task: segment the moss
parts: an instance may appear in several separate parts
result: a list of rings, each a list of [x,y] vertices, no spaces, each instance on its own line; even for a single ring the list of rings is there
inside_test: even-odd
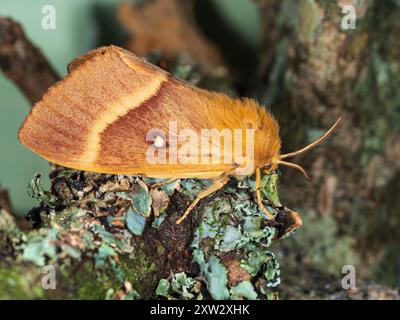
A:
[[[124,283],[129,282],[132,286],[132,292],[138,292],[140,297],[142,292],[144,296],[149,297],[149,291],[153,291],[155,285],[155,281],[151,274],[155,271],[155,266],[151,263],[147,257],[140,258],[140,256],[136,255],[137,260],[131,260],[126,257],[121,257],[118,265],[124,275],[124,281],[121,281],[118,273],[110,266],[100,269],[94,268],[92,260],[86,260],[82,263],[77,263],[76,266],[69,268],[63,272],[59,280],[60,285],[55,293],[50,296],[52,298],[62,297],[64,299],[103,300],[111,293],[116,293],[124,289]],[[73,272],[72,282],[71,280],[71,272]]]
[[[93,266],[92,262],[88,262],[84,263],[80,269],[74,276],[73,285],[72,290],[66,290],[63,292],[70,292],[69,298],[73,299],[84,300],[101,300],[105,299],[108,290],[115,287],[120,288],[120,285],[111,274],[107,274],[106,272],[93,272]]]
[[[12,268],[0,266],[0,300],[15,299],[39,299],[45,297],[45,290],[43,290],[38,282],[36,277],[40,273],[36,274],[32,274],[32,270],[25,266],[15,266]]]
[[[121,257],[120,266],[122,270],[126,276],[127,280],[131,283],[133,288],[142,296],[148,298],[154,297],[155,293],[154,291],[157,284],[157,269],[155,264],[147,254],[146,254],[142,244],[135,246],[134,250],[130,256]]]

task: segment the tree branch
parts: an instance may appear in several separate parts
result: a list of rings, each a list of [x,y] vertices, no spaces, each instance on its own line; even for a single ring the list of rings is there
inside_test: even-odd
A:
[[[56,73],[40,50],[29,41],[23,31],[22,27],[12,19],[0,17],[0,67],[4,74],[16,84],[32,104],[38,101],[46,90],[59,79]]]

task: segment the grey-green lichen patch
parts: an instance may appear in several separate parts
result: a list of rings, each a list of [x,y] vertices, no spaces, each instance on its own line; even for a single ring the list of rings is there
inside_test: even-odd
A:
[[[47,263],[52,263],[57,257],[56,246],[54,245],[58,235],[58,230],[54,229],[49,230],[51,231],[39,230],[38,232],[32,233],[28,235],[26,244],[23,249],[22,255],[22,259],[30,261],[34,263],[39,266],[43,266]]]
[[[43,195],[50,193],[41,189],[39,177],[35,176],[31,185],[38,199],[42,200],[36,214],[31,216],[41,227],[27,233],[15,232],[16,240],[13,249],[21,264],[32,263],[39,268],[50,263],[55,266],[60,279],[68,279],[67,273],[79,267],[75,273],[77,281],[81,273],[83,278],[79,280],[79,286],[74,285],[67,288],[68,292],[74,292],[72,298],[105,298],[108,291],[108,298],[114,291],[114,298],[129,299],[137,298],[138,294],[135,287],[144,282],[140,272],[146,272],[146,277],[151,280],[151,275],[155,270],[154,264],[145,257],[143,249],[133,246],[129,229],[124,227],[125,216],[134,210],[133,205],[142,210],[141,202],[121,195],[121,189],[133,187],[135,180],[102,181],[109,184],[109,188],[104,188],[101,197],[97,190],[97,198],[93,198],[89,191],[86,196],[88,200],[72,202],[73,197],[68,197],[68,206],[63,205],[65,199],[59,197],[51,204]],[[63,186],[63,190],[68,189],[77,196],[85,197],[85,195],[76,193],[76,189],[71,188],[72,181],[68,181],[69,185],[63,181],[57,180]],[[97,277],[105,277],[111,281],[100,280],[103,285],[96,285]],[[99,204],[95,211],[89,210],[93,203]],[[127,261],[136,261],[135,266],[131,267]],[[91,267],[87,268],[87,261],[91,261]],[[116,214],[104,215],[103,211]],[[9,229],[12,224],[3,223]],[[116,207],[110,206],[111,202],[118,205]],[[112,192],[114,185],[114,181],[117,186]],[[129,284],[136,286],[131,289]],[[13,234],[7,230],[8,235]],[[141,215],[137,216],[145,220]],[[57,202],[56,206],[52,205]]]
[[[265,194],[266,198],[267,199],[275,206],[279,207],[282,206],[279,199],[278,188],[277,189],[278,179],[278,173],[274,172],[272,173],[264,176],[264,179],[262,179],[261,187],[261,191]]]
[[[170,295],[170,291],[171,287],[170,282],[166,279],[161,279],[159,282],[159,283],[156,290],[156,294],[159,296],[167,297],[167,299]]]
[[[29,217],[35,221],[37,228],[26,234],[19,235],[17,248],[21,262],[33,263],[39,267],[50,264],[58,268],[62,279],[68,279],[68,273],[72,268],[81,285],[68,285],[66,290],[80,298],[135,299],[142,295],[146,297],[157,296],[172,299],[257,299],[268,298],[269,288],[279,283],[279,266],[274,256],[268,249],[276,233],[276,229],[255,202],[255,185],[253,177],[239,181],[232,180],[227,186],[198,205],[195,210],[202,214],[190,247],[193,261],[197,265],[199,272],[178,272],[161,281],[157,279],[157,263],[152,255],[166,255],[166,246],[160,242],[155,243],[156,249],[150,250],[138,242],[139,237],[146,237],[148,232],[163,230],[165,219],[169,219],[167,207],[171,197],[179,193],[185,198],[193,200],[199,193],[210,185],[211,181],[191,179],[170,182],[156,188],[151,186],[158,181],[136,177],[93,174],[66,170],[59,172],[52,180],[52,191],[45,191],[40,185],[40,176],[35,176],[31,184],[31,194],[40,200],[40,204]],[[278,174],[272,173],[263,177],[261,187],[265,205],[275,217],[281,210],[277,187]],[[93,285],[97,280],[101,285]]]
[[[129,231],[133,234],[137,236],[139,236],[143,233],[145,226],[146,222],[146,218],[141,215],[136,213],[134,210],[131,209],[127,211],[125,222],[126,220],[126,225]]]
[[[275,287],[280,284],[281,280],[280,277],[280,273],[279,264],[275,256],[272,252],[266,252],[266,256],[264,261],[262,265],[264,267],[263,274],[266,281],[265,284],[268,287]]]
[[[203,208],[203,216],[198,226],[192,243],[193,253],[193,261],[199,265],[202,274],[206,279],[207,290],[213,299],[245,298],[261,298],[267,296],[262,292],[268,292],[268,288],[277,286],[280,282],[280,274],[279,265],[274,254],[268,250],[276,233],[275,228],[269,225],[269,221],[255,203],[248,191],[255,190],[254,179],[246,179],[238,183],[232,183],[224,191],[224,195],[217,195],[212,203]],[[273,215],[277,214],[280,204],[276,186],[278,174],[274,173],[268,176],[264,176],[262,180],[262,192],[270,197],[266,201],[266,205]],[[240,285],[235,282],[247,272],[252,277],[260,279],[258,287],[252,290],[246,282]],[[239,260],[238,267],[232,267],[235,259]],[[240,267],[243,271],[238,270]]]
[[[149,217],[151,213],[151,209],[152,199],[149,193],[149,190],[146,184],[142,180],[137,180],[139,181],[132,186],[131,192],[117,192],[116,195],[127,200],[131,201],[132,208],[139,214],[145,217]]]
[[[256,300],[258,297],[257,293],[254,288],[253,284],[249,281],[243,281],[238,284],[230,289],[230,296],[232,300],[240,300],[245,299],[252,300]]]
[[[40,285],[37,280],[40,273],[40,269],[31,267],[29,262],[17,263],[14,262],[21,253],[21,248],[24,244],[26,240],[26,236],[17,226],[12,215],[8,212],[0,208],[0,300],[7,299],[41,299],[45,297],[45,293],[43,289]]]
[[[27,189],[29,196],[38,200],[46,204],[54,204],[56,201],[56,197],[49,192],[44,190],[41,184],[41,174],[37,173],[36,173],[31,181],[28,186]]]
[[[200,282],[188,276],[184,272],[174,274],[167,279],[161,279],[157,287],[156,291],[156,295],[170,299],[193,300],[199,300],[203,299],[203,297],[200,289],[202,287]]]
[[[194,260],[199,263],[202,271],[205,275],[207,280],[207,284],[208,290],[213,299],[220,300],[224,300],[229,298],[229,292],[227,288],[227,271],[225,267],[221,263],[219,258],[213,255],[206,261],[202,259]]]

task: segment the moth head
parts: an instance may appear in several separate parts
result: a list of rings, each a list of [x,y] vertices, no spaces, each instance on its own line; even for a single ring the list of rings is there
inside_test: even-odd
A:
[[[297,164],[289,162],[282,160],[296,156],[304,153],[315,147],[327,139],[338,126],[342,120],[341,116],[335,123],[325,134],[315,141],[299,150],[285,154],[282,154],[275,158],[274,158],[268,163],[264,166],[264,170],[267,174],[277,169],[279,165],[280,165],[295,169],[303,173],[306,180],[311,181],[310,177],[304,169],[304,168]]]
[[[279,165],[278,166],[278,161],[279,157],[278,159],[274,159],[267,163],[263,168],[265,173],[268,174],[269,174],[277,169]]]

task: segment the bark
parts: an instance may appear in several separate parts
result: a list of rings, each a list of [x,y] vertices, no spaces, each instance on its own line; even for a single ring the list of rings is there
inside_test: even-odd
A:
[[[7,190],[0,187],[0,209],[2,209],[6,210],[6,211],[11,213],[12,211],[11,203],[10,200],[9,195]]]
[[[254,182],[250,179],[244,182],[233,181],[222,191],[202,202],[182,224],[176,225],[176,221],[206,182],[189,180],[166,186],[157,191],[149,188],[153,181],[139,177],[119,176],[76,171],[52,165],[50,191],[43,190],[40,184],[40,175],[35,175],[28,190],[30,195],[38,200],[39,205],[28,213],[27,218],[35,224],[33,230],[25,233],[15,224],[7,209],[0,211],[0,279],[12,279],[16,284],[10,294],[11,287],[6,285],[0,293],[0,297],[23,298],[108,298],[123,299],[164,297],[185,299],[194,298],[274,298],[274,291],[270,289],[280,283],[279,266],[274,255],[266,249],[271,243],[287,235],[302,224],[298,214],[280,204],[276,190],[277,174],[265,176],[263,192],[268,198],[265,203],[276,216],[276,224],[270,224],[255,205]],[[18,85],[33,104],[57,78],[51,67],[41,53],[24,35],[19,25],[9,19],[0,19],[2,69],[5,74]],[[193,82],[200,78],[216,89],[218,83],[199,73],[198,68],[177,62],[177,68],[170,66],[175,75]],[[52,265],[57,271],[57,288],[53,290],[43,290],[41,274],[45,265]],[[176,285],[183,287],[181,291],[173,289]],[[149,215],[151,211],[156,212],[157,216]]]
[[[181,226],[174,223],[205,183],[190,180],[156,191],[148,188],[154,182],[137,177],[92,174],[53,166],[51,176],[51,191],[42,190],[38,175],[32,180],[30,193],[40,201],[38,207],[31,210],[28,216],[35,225],[33,230],[24,232],[17,226],[6,205],[0,205],[0,283],[17,283],[12,286],[6,285],[0,293],[0,297],[63,298],[147,298],[164,297],[184,299],[193,298],[275,298],[271,286],[280,281],[275,256],[265,248],[299,225],[298,214],[282,206],[277,198],[276,184],[277,174],[265,178],[267,204],[276,214],[279,224],[271,226],[261,219],[254,203],[253,181],[249,178],[243,185],[233,180],[224,190],[204,201]],[[398,64],[400,56],[396,39],[400,27],[399,8],[397,2],[358,1],[357,30],[341,30],[340,6],[353,1],[272,1],[255,0],[261,7],[265,25],[264,46],[259,73],[248,88],[249,92],[271,108],[280,122],[284,151],[291,151],[304,145],[343,115],[345,119],[339,131],[324,145],[295,160],[305,166],[313,174],[314,182],[307,185],[297,173],[285,170],[283,175],[286,203],[322,218],[333,216],[338,223],[338,234],[347,233],[357,238],[359,248],[373,260],[364,259],[360,267],[364,274],[370,263],[380,263],[382,274],[395,276],[398,247],[399,240],[398,195],[400,129],[398,107],[400,100],[397,91],[400,80]],[[27,40],[19,25],[3,17],[0,21],[0,65],[5,75],[15,82],[33,104],[58,78],[40,51]],[[183,79],[207,88],[234,91],[226,77],[212,77],[194,63],[171,57],[166,62],[161,56],[157,63]],[[42,290],[42,266],[46,264],[55,265],[57,272],[57,290]],[[177,285],[189,294],[184,295],[171,289]],[[293,287],[286,290],[303,285],[297,274]],[[159,215],[142,218],[152,211]],[[386,257],[386,264],[379,261],[380,256]],[[302,253],[296,253],[296,259],[303,259]],[[326,283],[323,273],[320,288]],[[306,224],[306,229],[313,230],[312,224]],[[215,229],[220,232],[214,235],[210,229]],[[221,239],[217,234],[230,235]],[[293,297],[305,297],[295,292]]]
[[[162,55],[166,59],[173,60],[183,53],[187,54],[203,67],[210,70],[214,66],[220,66],[222,58],[219,51],[202,33],[194,22],[192,6],[192,1],[172,0],[158,0],[154,1],[145,2],[140,5],[132,5],[127,3],[123,3],[119,6],[118,15],[122,25],[129,33],[131,38],[126,45],[127,48],[139,55],[147,55],[151,53],[157,53]]]
[[[11,19],[0,17],[0,68],[5,75],[16,84],[31,103],[38,101],[45,90],[58,80],[58,76],[48,62],[39,49],[30,42],[26,37],[20,25]]]
[[[399,174],[400,116],[398,109],[400,98],[398,93],[400,56],[398,42],[400,8],[396,1],[316,1],[271,1],[257,0],[262,9],[265,34],[263,54],[263,63],[260,67],[260,75],[257,79],[258,89],[251,91],[273,110],[280,123],[284,151],[292,151],[306,144],[327,128],[340,116],[344,117],[343,124],[330,140],[314,150],[293,160],[304,165],[314,178],[313,183],[305,185],[297,173],[284,170],[283,178],[288,202],[291,206],[321,217],[333,215],[338,223],[340,233],[346,233],[357,239],[357,248],[363,259],[357,269],[365,274],[372,266],[386,276],[384,280],[394,283],[399,265],[398,255],[399,225],[398,210],[400,203],[395,193]],[[343,30],[341,26],[342,15],[341,7],[346,4],[355,5],[357,17],[355,30]]]

